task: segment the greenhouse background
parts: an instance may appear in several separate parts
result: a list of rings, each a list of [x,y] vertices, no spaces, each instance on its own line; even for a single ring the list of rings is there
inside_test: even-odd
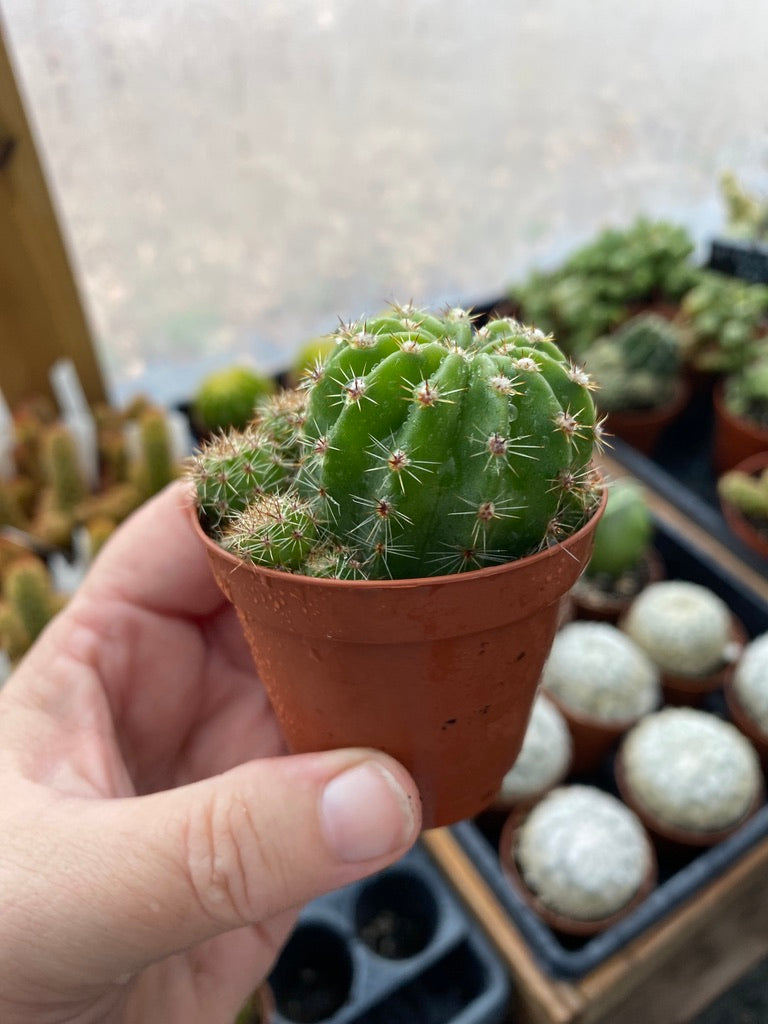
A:
[[[641,212],[687,225],[701,253],[725,219],[717,179],[728,168],[760,195],[768,191],[765,52],[768,7],[757,0],[710,0],[692,3],[543,0],[537,3],[455,0],[301,0],[282,2],[187,0],[65,0],[5,0],[1,11],[114,400],[121,401],[140,391],[167,403],[186,398],[204,372],[217,365],[246,360],[267,371],[283,368],[301,341],[394,299],[430,304],[476,302],[501,294],[535,266],[550,266],[604,224],[625,224]]]

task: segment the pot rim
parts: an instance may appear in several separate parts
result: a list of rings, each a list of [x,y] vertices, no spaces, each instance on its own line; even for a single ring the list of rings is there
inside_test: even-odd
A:
[[[608,499],[608,491],[604,475],[598,470],[601,487],[600,499],[579,529],[563,540],[539,552],[502,563],[460,573],[399,579],[369,580],[344,580],[331,577],[313,577],[298,573],[291,573],[247,562],[222,548],[205,531],[200,521],[199,512],[193,495],[187,509],[194,530],[209,549],[214,549],[219,559],[230,564],[233,571],[240,569],[256,572],[268,579],[284,581],[288,578],[310,587],[343,590],[364,588],[371,591],[377,589],[391,591],[412,589],[419,586],[446,586],[457,585],[481,578],[488,579],[503,575],[515,569],[540,564],[577,545],[591,529],[602,514]]]

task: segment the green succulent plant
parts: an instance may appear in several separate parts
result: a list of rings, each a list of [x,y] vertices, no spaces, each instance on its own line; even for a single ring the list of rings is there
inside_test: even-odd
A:
[[[681,367],[681,344],[678,330],[671,322],[655,314],[648,313],[638,315],[626,322],[611,335],[599,339],[587,349],[584,355],[585,365],[599,387],[598,404],[602,411],[635,410],[649,409],[665,404],[674,396]]]
[[[216,431],[231,427],[242,428],[251,420],[256,405],[261,398],[275,390],[275,385],[271,378],[246,367],[235,366],[216,371],[206,376],[201,382],[193,399],[192,408],[194,417],[205,431]]]
[[[550,273],[534,272],[515,293],[526,320],[544,330],[554,333],[565,350],[574,356],[581,357],[585,349],[599,337],[610,332],[625,319],[629,310],[638,304],[658,300],[677,300],[695,284],[697,272],[689,260],[694,245],[684,227],[640,217],[626,229],[605,229],[593,240],[570,255],[560,267]]]
[[[0,646],[8,655],[12,662],[22,656],[62,605],[62,599],[54,593],[49,573],[43,561],[36,556],[29,554],[13,561],[4,573],[2,583],[2,601],[0,605]]]
[[[688,363],[697,369],[709,373],[729,373],[741,368],[752,358],[758,345],[758,338],[768,312],[768,286],[749,283],[711,271],[701,273],[699,283],[686,294],[681,303],[680,318],[684,356]]]
[[[720,176],[720,192],[726,208],[728,234],[732,236],[752,241],[768,241],[768,199],[761,199],[747,191],[733,172],[727,171]]]
[[[551,339],[512,320],[497,320],[476,331],[467,312],[455,309],[439,317],[410,306],[338,329],[330,357],[313,367],[300,389],[262,407],[246,432],[222,436],[201,451],[191,469],[202,514],[213,536],[236,554],[260,564],[306,574],[372,578],[409,578],[463,571],[518,558],[565,538],[582,524],[593,509],[601,488],[590,463],[599,434],[589,376],[567,360]]]
[[[586,570],[588,576],[603,574],[615,579],[637,566],[647,552],[653,533],[653,520],[643,487],[628,478],[619,478],[609,487],[606,506],[602,517],[595,529],[593,552]]]
[[[722,475],[717,482],[717,491],[721,501],[735,507],[747,518],[768,525],[768,468],[757,475],[751,475],[736,468]]]

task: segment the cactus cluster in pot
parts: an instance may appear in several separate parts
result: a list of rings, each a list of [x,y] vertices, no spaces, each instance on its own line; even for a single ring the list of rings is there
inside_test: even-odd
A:
[[[744,517],[752,522],[757,528],[768,532],[768,466],[756,475],[736,468],[722,475],[717,482],[718,495],[721,501],[736,508]]]
[[[763,343],[746,363],[725,378],[723,385],[723,401],[726,408],[732,415],[748,422],[768,434],[768,346]]]
[[[666,404],[675,396],[682,364],[680,336],[677,327],[666,318],[652,313],[645,313],[633,317],[611,334],[595,341],[584,353],[584,362],[599,387],[598,405],[603,412],[652,409]]]
[[[190,468],[203,521],[210,535],[237,557],[261,566],[311,576],[356,579],[407,579],[458,573],[525,557],[569,536],[589,519],[602,490],[590,461],[601,436],[588,375],[564,356],[550,338],[513,320],[500,318],[476,330],[468,312],[454,308],[439,316],[407,305],[338,328],[330,355],[310,368],[300,387],[264,402],[245,431],[223,433],[203,446]]]

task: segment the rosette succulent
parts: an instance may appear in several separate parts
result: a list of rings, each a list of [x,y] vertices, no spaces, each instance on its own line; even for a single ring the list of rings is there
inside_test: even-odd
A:
[[[311,575],[370,578],[412,578],[463,571],[522,557],[567,537],[588,519],[602,488],[591,467],[592,452],[601,435],[587,373],[568,361],[551,339],[510,319],[498,319],[476,330],[467,311],[453,309],[440,317],[409,306],[339,328],[329,357],[313,366],[299,388],[262,403],[247,431],[215,437],[197,456],[192,471],[203,519],[212,535],[231,551],[258,564]]]

